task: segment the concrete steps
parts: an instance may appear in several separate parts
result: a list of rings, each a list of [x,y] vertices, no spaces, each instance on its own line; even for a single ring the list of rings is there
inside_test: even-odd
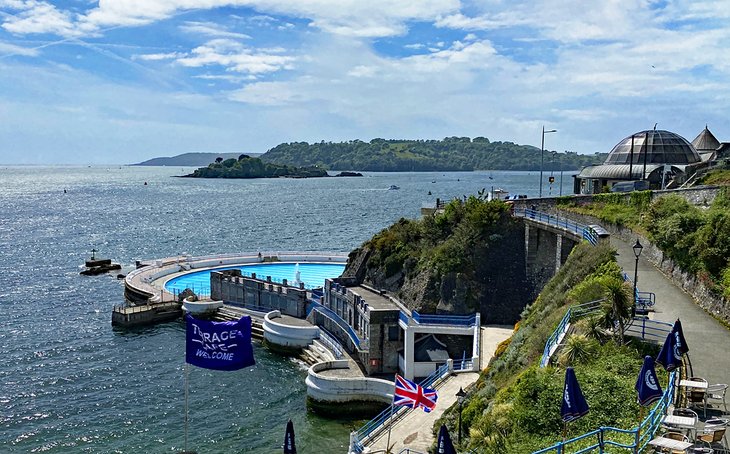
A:
[[[216,313],[213,317],[214,320],[219,321],[234,321],[238,320],[245,315],[251,315],[242,309],[229,306],[224,306],[218,309]],[[263,340],[263,320],[257,318],[252,316],[252,339]]]

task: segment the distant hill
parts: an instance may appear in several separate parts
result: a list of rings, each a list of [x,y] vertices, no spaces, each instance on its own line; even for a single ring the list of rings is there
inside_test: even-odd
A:
[[[369,142],[355,140],[340,143],[326,142],[313,143],[301,142],[283,143],[271,149],[261,156],[262,160],[279,164],[299,166],[315,166],[332,170],[389,171],[447,171],[500,170],[553,170],[576,170],[588,165],[599,164],[605,160],[606,154],[581,155],[574,152],[553,153],[547,149],[542,155],[540,148],[508,142],[492,142],[484,137],[448,137],[441,140],[396,140],[374,139]]]
[[[197,167],[206,166],[216,160],[219,156],[224,160],[232,158],[237,159],[242,154],[247,154],[248,156],[255,157],[261,155],[254,153],[201,153],[186,153],[171,157],[158,157],[139,163],[131,165],[138,166],[184,166]]]

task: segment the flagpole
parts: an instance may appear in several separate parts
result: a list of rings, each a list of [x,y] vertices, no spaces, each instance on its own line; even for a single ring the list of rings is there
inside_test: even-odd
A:
[[[393,399],[391,403],[391,407],[388,426],[388,433],[385,452],[388,454],[390,453],[390,441],[392,425],[392,420],[396,391],[397,375],[396,373],[396,378],[394,382],[393,395]]]
[[[184,448],[186,454],[188,451],[188,397],[189,391],[188,393],[189,373],[189,365],[186,360],[185,365],[185,404],[184,427],[184,439],[185,437]]]

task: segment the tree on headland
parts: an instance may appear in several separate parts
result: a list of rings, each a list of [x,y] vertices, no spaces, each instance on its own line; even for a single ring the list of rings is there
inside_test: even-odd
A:
[[[221,157],[217,157],[215,160],[216,163],[220,164],[223,160],[223,158]]]

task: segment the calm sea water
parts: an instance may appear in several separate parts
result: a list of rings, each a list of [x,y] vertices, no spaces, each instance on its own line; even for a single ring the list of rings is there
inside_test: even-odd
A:
[[[0,404],[0,452],[174,452],[183,448],[184,379],[184,325],[175,322],[129,331],[111,329],[111,307],[123,301],[121,282],[108,275],[87,277],[77,274],[92,248],[130,268],[134,261],[188,253],[193,255],[262,250],[348,251],[401,217],[417,218],[421,205],[470,194],[491,186],[533,195],[537,195],[538,173],[510,172],[368,174],[362,178],[247,180],[211,180],[171,178],[191,169],[114,167],[0,167]],[[330,421],[308,413],[305,406],[305,368],[295,361],[283,359],[256,345],[257,366],[229,373],[190,369],[190,447],[201,453],[234,452],[280,452],[286,419],[293,419],[300,452],[344,452],[355,421]],[[573,180],[566,173],[564,194]],[[402,189],[386,190],[393,183]]]

